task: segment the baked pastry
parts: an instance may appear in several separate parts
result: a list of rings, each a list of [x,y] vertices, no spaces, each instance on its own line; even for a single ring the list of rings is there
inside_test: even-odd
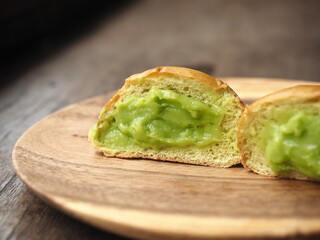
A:
[[[243,166],[250,169],[255,172],[263,175],[276,176],[306,180],[310,179],[315,180],[320,180],[320,85],[301,85],[290,88],[284,89],[261,98],[245,109],[243,114],[239,123],[238,138],[238,143],[241,153]]]
[[[127,79],[124,85],[103,108],[100,114],[98,122],[94,125],[89,134],[89,139],[96,148],[107,156],[127,158],[143,158],[222,167],[229,167],[240,162],[240,155],[237,145],[236,135],[238,122],[244,109],[243,103],[228,85],[216,78],[195,70],[178,67],[158,67],[132,76]]]

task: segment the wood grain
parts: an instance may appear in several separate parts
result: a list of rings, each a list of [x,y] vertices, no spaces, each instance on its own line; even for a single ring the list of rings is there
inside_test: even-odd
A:
[[[74,239],[81,240],[124,239],[124,237],[106,232],[82,223],[51,207],[32,193],[14,172],[11,161],[12,150],[19,137],[32,125],[47,115],[72,103],[94,96],[116,90],[123,84],[123,80],[130,75],[156,66],[169,65],[190,67],[218,76],[241,76],[301,79],[316,81],[320,81],[319,54],[320,31],[318,31],[320,18],[319,12],[320,2],[316,0],[237,0],[203,0],[199,1],[185,0],[181,1],[177,0],[145,1],[141,0],[124,7],[110,18],[109,11],[97,21],[83,25],[78,22],[75,28],[79,31],[69,31],[65,34],[49,38],[38,44],[36,48],[25,52],[20,52],[20,56],[12,55],[13,62],[0,65],[0,239],[11,240],[21,239],[42,240],[57,240]]]
[[[306,236],[320,233],[320,208],[316,207],[320,202],[320,185],[316,183],[288,180],[259,176],[240,167],[224,169],[139,159],[129,159],[107,158],[94,150],[87,140],[88,131],[95,121],[100,110],[111,95],[107,95],[90,99],[67,107],[47,117],[31,128],[18,140],[13,153],[13,161],[16,171],[22,179],[37,195],[58,208],[88,223],[119,234],[140,239],[206,239],[214,237],[225,238],[270,237]],[[251,101],[253,95],[246,92],[267,93],[281,85],[287,87],[297,84],[315,84],[308,82],[287,81],[260,79],[234,79],[226,79],[230,85],[245,100],[247,95]],[[271,82],[277,82],[278,86],[272,86]],[[268,80],[269,88],[263,84]]]

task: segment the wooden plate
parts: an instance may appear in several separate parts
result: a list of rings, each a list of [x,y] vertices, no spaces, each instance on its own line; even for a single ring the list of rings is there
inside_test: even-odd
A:
[[[88,223],[106,230],[127,236],[142,239],[181,239],[238,238],[301,236],[308,236],[320,233],[320,184],[302,181],[286,180],[260,176],[239,167],[224,169],[156,161],[149,160],[106,158],[92,148],[87,140],[87,132],[97,119],[98,114],[105,102],[110,98],[110,94],[71,105],[47,117],[26,131],[16,144],[13,153],[13,164],[18,175],[36,194],[49,203],[67,213]],[[267,79],[254,79],[241,78],[226,80],[246,102],[280,88],[308,82]]]

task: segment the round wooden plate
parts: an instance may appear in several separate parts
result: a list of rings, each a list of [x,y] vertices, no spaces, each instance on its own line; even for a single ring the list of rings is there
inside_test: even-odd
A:
[[[238,166],[226,169],[139,159],[106,158],[94,150],[87,140],[87,132],[97,119],[99,111],[111,95],[109,94],[74,104],[52,114],[30,128],[18,141],[13,152],[13,162],[16,172],[29,187],[33,191],[44,200],[65,212],[88,223],[112,232],[131,237],[142,239],[180,239],[243,238],[278,237],[292,236],[299,237],[320,234],[320,184],[293,180],[286,180],[260,176]],[[286,80],[234,78],[226,80],[243,99],[248,102],[277,89],[303,83],[308,85],[313,82],[290,81]]]

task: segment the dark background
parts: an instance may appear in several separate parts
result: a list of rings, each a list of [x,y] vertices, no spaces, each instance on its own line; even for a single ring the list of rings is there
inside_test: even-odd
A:
[[[274,0],[268,1],[258,0],[168,1],[127,1],[69,0],[63,1],[41,0],[9,0],[0,2],[0,195],[0,239],[118,239],[122,238],[101,231],[74,220],[45,204],[30,192],[14,173],[11,163],[11,155],[12,149],[19,136],[29,127],[43,117],[71,103],[117,89],[123,84],[125,78],[132,74],[154,67],[164,65],[184,66],[198,69],[222,78],[234,76],[284,78],[320,81],[320,13],[320,0]]]

